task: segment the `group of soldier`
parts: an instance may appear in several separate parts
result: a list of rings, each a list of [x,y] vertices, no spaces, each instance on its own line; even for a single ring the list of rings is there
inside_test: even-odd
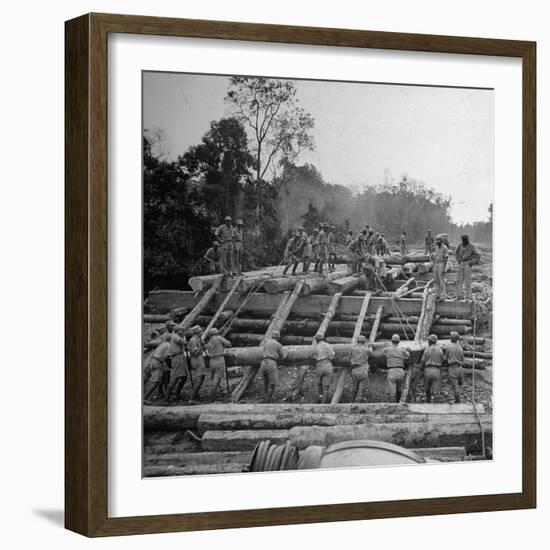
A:
[[[144,400],[148,403],[153,397],[166,403],[183,400],[183,391],[188,378],[191,385],[190,402],[194,402],[198,397],[204,382],[208,378],[210,385],[207,399],[214,401],[220,385],[225,377],[227,393],[229,389],[225,358],[225,349],[231,347],[231,343],[221,335],[216,328],[209,329],[206,335],[200,325],[196,325],[187,331],[169,320],[164,334],[154,331],[148,344],[154,349],[147,359],[144,380]],[[460,402],[460,387],[462,383],[462,367],[465,356],[457,333],[452,331],[450,343],[443,347],[437,346],[437,335],[431,334],[428,338],[429,346],[424,350],[420,363],[423,373],[426,399],[429,403],[440,391],[443,370],[446,368],[456,402]],[[262,346],[262,359],[259,371],[263,381],[264,402],[269,403],[279,382],[279,363],[287,358],[288,353],[280,342],[280,331],[274,331]],[[387,368],[386,380],[388,400],[400,402],[405,376],[405,367],[411,357],[409,351],[400,345],[400,336],[394,333],[390,343],[383,350]],[[314,335],[312,359],[314,364],[319,398],[320,403],[329,403],[335,352],[322,333]],[[353,398],[354,402],[365,401],[369,380],[369,363],[373,350],[364,335],[360,335],[350,351],[349,362],[353,387]]]
[[[226,216],[223,224],[218,227],[215,232],[216,239],[213,243],[212,247],[208,249],[203,258],[206,263],[207,269],[212,273],[221,273],[227,276],[239,275],[242,271],[243,245],[243,220],[238,218],[233,226],[231,216]]]

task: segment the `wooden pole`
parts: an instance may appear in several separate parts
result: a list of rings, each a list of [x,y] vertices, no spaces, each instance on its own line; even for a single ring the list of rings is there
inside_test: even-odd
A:
[[[218,275],[217,278],[210,287],[205,293],[197,304],[187,316],[183,320],[178,326],[186,330],[191,327],[195,320],[200,314],[208,305],[214,296],[223,279],[224,275]]]
[[[352,338],[352,345],[355,345],[361,332],[367,311],[371,296],[371,293],[367,293],[364,298],[362,306],[357,320]],[[331,403],[332,404],[338,403],[341,399],[347,378],[349,369],[349,367],[343,367],[332,398]]]
[[[236,279],[233,284],[230,290],[222,303],[208,324],[202,336],[202,339],[205,340],[209,330],[216,325],[215,324],[224,311],[230,299],[237,289],[243,277]]]

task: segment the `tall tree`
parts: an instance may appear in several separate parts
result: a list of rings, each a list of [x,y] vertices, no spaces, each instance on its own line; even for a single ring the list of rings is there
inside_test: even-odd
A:
[[[249,178],[255,161],[249,151],[247,135],[240,121],[233,117],[211,122],[209,131],[204,135],[200,144],[191,147],[179,160],[181,164],[190,175],[198,179],[202,184],[202,190],[206,204],[210,210],[216,214],[217,222],[227,214],[235,217],[242,214],[239,210],[239,205],[242,193],[242,188]]]

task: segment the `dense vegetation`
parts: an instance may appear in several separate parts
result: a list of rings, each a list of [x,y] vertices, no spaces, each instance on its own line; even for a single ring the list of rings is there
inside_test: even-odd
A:
[[[395,180],[386,174],[383,183],[354,192],[345,186],[328,184],[314,165],[298,163],[301,152],[315,148],[311,133],[315,121],[299,104],[294,86],[288,81],[236,77],[231,80],[226,98],[232,116],[213,121],[201,141],[179,156],[176,161],[167,161],[159,148],[152,148],[156,137],[146,130],[143,141],[144,173],[144,291],[154,288],[185,288],[188,275],[202,272],[201,258],[214,239],[213,231],[227,215],[244,219],[246,235],[244,269],[279,263],[288,230],[303,225],[310,231],[321,220],[335,225],[340,236],[349,230],[357,231],[367,223],[385,233],[390,245],[396,243],[401,230],[407,232],[409,242],[421,242],[428,227],[435,233],[446,232],[455,243],[462,232],[469,233],[474,242],[490,242],[492,238],[492,204],[489,208],[487,221],[461,226],[454,224],[450,216],[451,198],[441,195],[423,183],[405,176]]]

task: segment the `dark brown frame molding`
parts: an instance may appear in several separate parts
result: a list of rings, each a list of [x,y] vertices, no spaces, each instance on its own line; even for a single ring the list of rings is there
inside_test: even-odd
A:
[[[100,536],[369,519],[532,508],[536,507],[536,272],[526,267],[536,261],[536,42],[521,41],[227,22],[103,14],[88,14],[65,23],[66,124],[65,145],[66,330],[65,379],[65,527],[87,536]],[[523,200],[523,331],[522,395],[523,399],[522,491],[518,493],[295,507],[132,517],[108,518],[107,322],[107,245],[107,33],[121,33],[354,47],[513,57],[522,58],[523,84],[522,194]]]

